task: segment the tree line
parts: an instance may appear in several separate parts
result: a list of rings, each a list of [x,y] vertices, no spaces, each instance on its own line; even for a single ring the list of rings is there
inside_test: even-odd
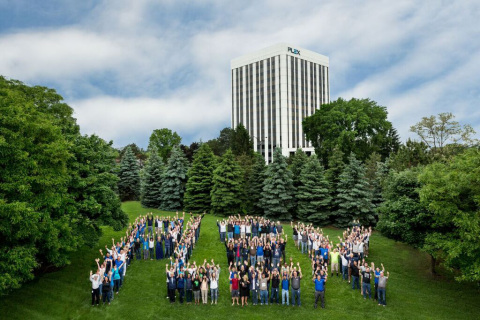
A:
[[[81,135],[79,126],[73,116],[73,109],[63,102],[63,99],[55,90],[39,86],[28,86],[19,81],[0,78],[0,239],[0,293],[20,287],[23,282],[33,279],[35,273],[62,267],[70,262],[70,254],[85,245],[94,245],[101,233],[101,225],[107,225],[119,230],[126,226],[129,217],[121,210],[121,203],[117,194],[118,177],[115,171],[115,160],[118,152],[112,147],[112,142],[107,142],[95,135]]]

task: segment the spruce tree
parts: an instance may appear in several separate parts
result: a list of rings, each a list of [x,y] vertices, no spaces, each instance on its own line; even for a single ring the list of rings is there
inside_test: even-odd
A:
[[[121,162],[120,167],[118,174],[119,178],[118,185],[118,190],[121,201],[132,200],[138,200],[140,195],[140,181],[139,166],[136,158],[133,152],[129,146],[127,148]]]
[[[214,171],[213,174],[213,186],[211,194],[211,201],[212,213],[222,215],[227,215],[236,214],[239,212],[241,204],[242,188],[242,171],[235,159],[231,149],[228,149],[224,154],[220,163]]]
[[[291,220],[291,211],[293,207],[293,198],[294,190],[292,176],[292,172],[288,169],[286,159],[281,153],[280,149],[276,147],[273,157],[273,162],[267,167],[266,176],[264,183],[261,202],[266,217],[284,220]]]
[[[211,208],[211,193],[213,186],[213,173],[216,163],[215,157],[209,145],[205,143],[203,143],[193,157],[192,165],[188,171],[187,175],[188,177],[184,199],[184,210],[196,213],[210,212]]]
[[[293,184],[296,196],[298,187],[301,186],[300,177],[302,170],[308,162],[308,158],[301,148],[296,150],[296,151],[293,157],[291,165],[289,167],[293,175],[292,180],[293,178]],[[298,217],[298,199],[294,196],[294,205],[293,214],[294,218]]]
[[[187,180],[188,162],[182,150],[175,146],[172,149],[170,157],[168,161],[167,167],[162,177],[162,193],[160,209],[167,211],[172,211],[181,210],[183,205],[183,200],[185,189],[185,185]]]
[[[164,170],[163,160],[159,157],[158,152],[155,147],[150,151],[150,156],[146,164],[143,172],[142,181],[142,191],[141,202],[142,206],[150,208],[159,208],[161,204],[162,186],[162,178]]]
[[[259,153],[255,153],[254,158],[254,163],[252,167],[252,171],[250,177],[249,177],[247,194],[250,202],[252,210],[249,214],[256,215],[263,215],[264,213],[263,208],[261,204],[261,200],[263,188],[263,184],[265,179],[265,173],[266,169],[265,160],[263,156]]]
[[[297,201],[298,218],[305,222],[310,222],[321,225],[327,225],[329,222],[331,198],[330,193],[329,184],[325,176],[323,167],[320,163],[316,155],[312,155],[307,163],[303,168],[300,175],[300,184],[297,189],[296,195]]]
[[[345,164],[343,160],[344,154],[340,149],[336,148],[328,159],[328,168],[325,172],[325,176],[329,182],[330,188],[330,194],[333,199],[337,199],[338,191],[338,185],[340,181],[340,176],[343,171]],[[335,201],[331,201],[331,208],[330,212],[337,212],[338,208]]]
[[[368,181],[365,176],[365,168],[360,161],[356,159],[355,155],[352,152],[348,158],[349,162],[345,167],[340,177],[340,180],[338,184],[338,194],[335,202],[338,209],[336,212],[335,224],[340,227],[345,227],[354,220],[360,220],[361,224],[368,225],[375,223],[374,210],[372,203],[372,195]]]

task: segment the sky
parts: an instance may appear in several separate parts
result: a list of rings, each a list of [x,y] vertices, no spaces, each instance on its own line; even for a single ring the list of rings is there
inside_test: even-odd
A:
[[[480,1],[350,1],[258,0],[254,1],[112,0],[0,0],[0,74],[30,84],[55,88],[73,108],[83,134],[96,134],[118,147],[133,143],[146,148],[153,129],[169,128],[182,136],[184,144],[217,137],[220,130],[231,124],[231,95],[230,60],[237,57],[277,43],[284,42],[329,56],[331,99],[369,98],[386,107],[391,121],[403,140],[416,136],[408,129],[423,117],[445,112],[453,112],[460,124],[471,124],[480,137]]]

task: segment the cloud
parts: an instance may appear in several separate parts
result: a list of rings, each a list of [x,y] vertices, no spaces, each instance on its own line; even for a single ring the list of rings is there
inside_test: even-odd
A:
[[[313,4],[309,1],[300,0],[293,2],[280,0],[228,2],[218,0],[189,2],[179,1],[126,0],[97,2],[87,11],[84,7],[68,6],[68,13],[76,19],[74,23],[36,29],[29,25],[14,25],[0,36],[0,74],[35,84],[49,85],[59,90],[74,108],[83,133],[96,133],[120,146],[132,142],[145,147],[152,129],[167,127],[185,136],[184,143],[202,138],[206,140],[217,135],[220,129],[230,124],[230,59],[279,42],[287,42],[330,56],[331,97],[368,97],[388,107],[391,119],[404,139],[409,136],[408,127],[424,116],[444,111],[456,112],[458,120],[472,123],[480,133],[480,121],[471,118],[479,113],[475,105],[478,97],[480,43],[474,40],[478,34],[476,13],[480,7],[475,1],[444,3],[409,1],[392,2],[388,1],[372,2],[338,1]]]

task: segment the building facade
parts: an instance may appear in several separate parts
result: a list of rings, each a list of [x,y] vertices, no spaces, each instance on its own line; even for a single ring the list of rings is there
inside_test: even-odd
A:
[[[248,131],[254,142],[254,150],[260,152],[264,156],[267,163],[272,161],[273,150],[278,146],[282,151],[286,157],[301,147],[308,155],[314,152],[311,142],[307,141],[302,129],[302,122],[304,118],[313,114],[321,105],[330,101],[329,78],[329,58],[308,50],[282,43],[231,60],[232,92],[232,128],[236,128],[239,124],[243,124]]]

